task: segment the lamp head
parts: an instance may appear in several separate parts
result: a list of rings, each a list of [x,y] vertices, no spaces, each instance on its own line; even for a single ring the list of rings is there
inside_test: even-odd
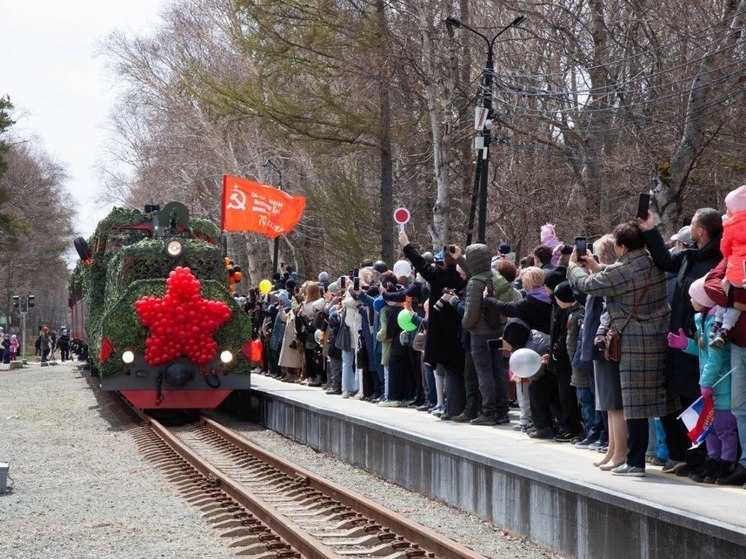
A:
[[[515,27],[519,26],[527,19],[527,15],[520,15],[514,19],[510,25],[511,27]]]
[[[462,24],[459,20],[454,17],[450,16],[447,16],[444,21],[447,25],[453,28],[460,28]]]

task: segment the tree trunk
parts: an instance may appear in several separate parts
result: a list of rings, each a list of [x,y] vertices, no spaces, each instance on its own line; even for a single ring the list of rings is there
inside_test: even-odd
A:
[[[380,207],[381,235],[381,257],[389,266],[393,265],[394,258],[393,237],[394,224],[393,215],[393,171],[391,137],[391,106],[389,90],[390,84],[387,69],[387,54],[386,50],[387,38],[387,29],[385,9],[385,0],[376,0],[376,11],[379,37],[380,73],[379,83],[380,105],[380,114],[378,135],[379,139],[380,161],[380,185],[381,203]]]
[[[437,190],[432,219],[429,229],[434,252],[438,250],[449,240],[450,183],[448,174],[453,91],[453,82],[448,73],[455,58],[454,43],[451,43],[448,69],[443,78],[444,87],[443,104],[443,120],[438,109],[438,90],[435,78],[436,74],[436,55],[433,37],[434,31],[432,23],[435,19],[432,10],[431,3],[426,0],[421,0],[417,5],[422,43],[422,56],[427,107],[430,122],[433,150],[433,168]]]
[[[729,47],[740,39],[739,29],[744,25],[746,6],[746,0],[724,0],[720,30],[720,39],[713,42],[709,51],[700,63],[690,88],[683,132],[678,144],[669,162],[659,162],[656,167],[655,205],[661,218],[661,225],[667,231],[675,231],[683,210],[683,195],[691,173],[708,141],[706,135],[707,129],[713,126],[712,118],[708,116],[708,107],[715,102],[724,101],[713,98],[731,90],[741,73],[736,71],[731,79],[724,82],[722,76],[715,69],[724,64],[724,59],[731,56],[738,57],[740,51]]]

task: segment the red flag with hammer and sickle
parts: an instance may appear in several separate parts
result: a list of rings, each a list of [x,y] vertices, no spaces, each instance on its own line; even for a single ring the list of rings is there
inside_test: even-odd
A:
[[[291,231],[301,219],[306,203],[306,198],[301,196],[291,196],[274,187],[261,184],[250,180],[224,174],[223,181],[222,231],[250,231],[260,233],[272,239]]]

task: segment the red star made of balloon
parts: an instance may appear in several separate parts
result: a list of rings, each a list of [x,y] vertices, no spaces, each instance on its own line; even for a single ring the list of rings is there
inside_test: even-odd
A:
[[[135,302],[135,309],[143,325],[149,329],[144,356],[147,363],[152,366],[162,365],[183,356],[200,366],[204,366],[214,358],[218,346],[213,336],[221,326],[230,319],[232,312],[229,306],[223,302],[204,299],[200,292],[201,285],[188,268],[178,267],[170,273],[166,283],[167,288],[164,297],[146,296]]]

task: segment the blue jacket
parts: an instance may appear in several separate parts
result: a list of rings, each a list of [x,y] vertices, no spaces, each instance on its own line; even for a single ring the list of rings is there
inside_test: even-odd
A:
[[[700,378],[699,382],[700,386],[711,387],[731,369],[730,350],[731,343],[727,341],[723,349],[710,348],[708,344],[708,335],[715,320],[715,315],[708,315],[703,319],[702,313],[697,313],[694,318],[698,340],[689,339],[687,348],[683,351],[689,354],[699,357]],[[731,410],[731,376],[725,379],[714,388],[713,397],[714,406],[716,410]]]

